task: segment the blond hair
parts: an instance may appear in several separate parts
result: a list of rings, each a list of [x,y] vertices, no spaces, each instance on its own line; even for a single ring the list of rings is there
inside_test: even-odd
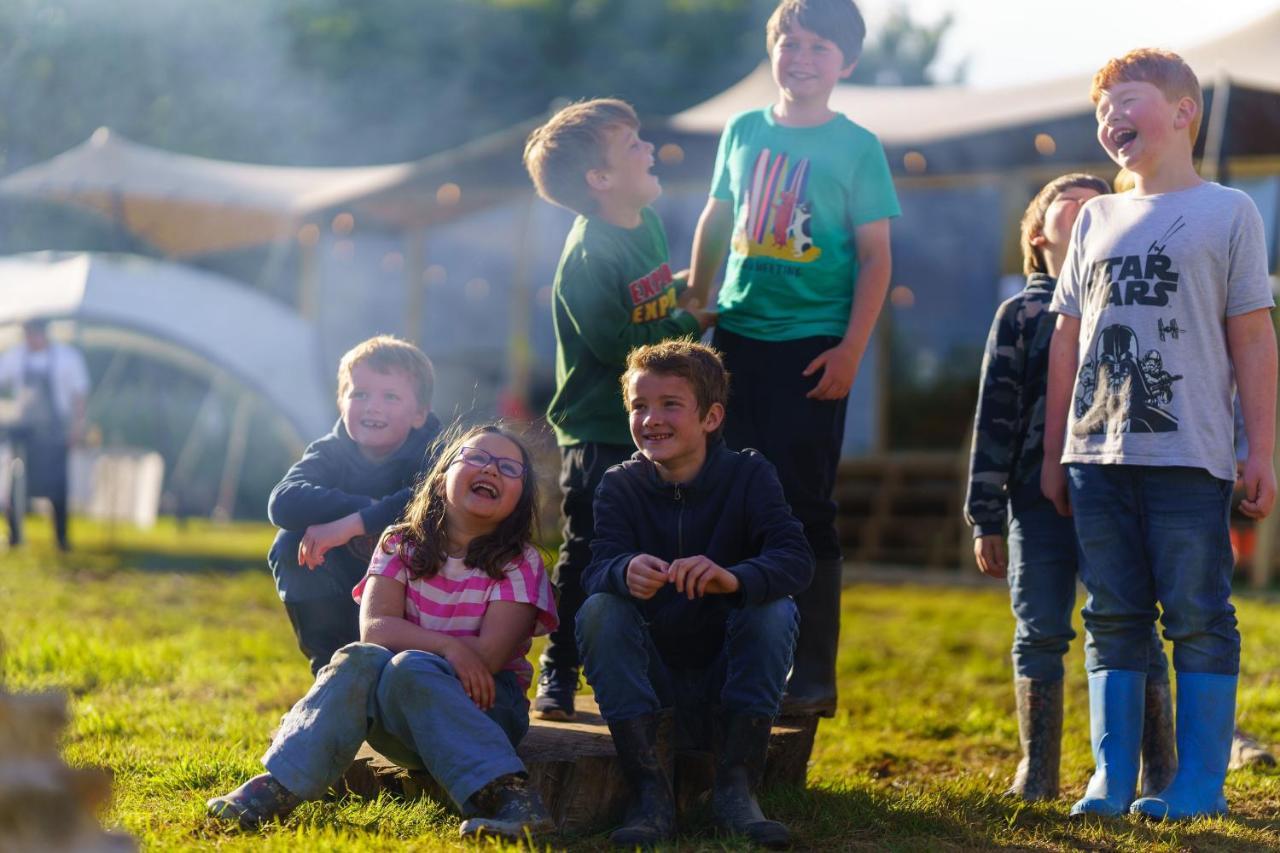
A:
[[[603,98],[574,103],[560,110],[549,120],[530,134],[525,147],[523,161],[538,193],[543,199],[578,213],[587,214],[595,208],[595,202],[585,177],[590,170],[607,168],[606,154],[610,131],[620,127],[638,131],[639,120],[633,108],[621,99]]]
[[[374,370],[384,374],[396,370],[402,371],[410,377],[420,407],[429,410],[433,393],[435,377],[433,365],[427,356],[413,344],[390,335],[379,335],[361,342],[343,355],[338,366],[338,400],[340,406],[351,386],[353,369],[359,364],[366,364]]]
[[[1108,61],[1093,77],[1090,93],[1091,100],[1096,106],[1104,90],[1121,83],[1132,82],[1143,82],[1151,84],[1161,91],[1167,100],[1174,102],[1184,97],[1191,98],[1197,107],[1188,129],[1193,146],[1197,138],[1203,114],[1203,95],[1199,81],[1194,72],[1180,56],[1170,51],[1154,48],[1140,48]]]

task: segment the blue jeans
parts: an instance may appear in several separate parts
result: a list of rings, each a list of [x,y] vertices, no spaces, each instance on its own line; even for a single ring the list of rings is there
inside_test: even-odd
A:
[[[756,606],[733,609],[727,620],[724,645],[709,669],[693,670],[679,667],[676,661],[663,661],[655,645],[649,628],[633,599],[606,593],[590,595],[578,612],[576,632],[586,675],[593,688],[603,717],[609,722],[622,721],[678,705],[719,705],[724,711],[753,716],[776,717],[792,662],[799,621],[794,601],[789,596]]]
[[[1016,621],[1012,655],[1016,676],[1047,681],[1061,680],[1064,675],[1063,658],[1076,635],[1071,624],[1075,604],[1078,569],[1080,562],[1073,519],[1059,515],[1052,504],[1040,493],[1038,479],[1034,483],[1015,487],[1011,495],[1009,513],[1009,562],[1007,579],[1009,586],[1012,610]],[[1168,682],[1167,662],[1158,632],[1152,624],[1149,631],[1148,680]]]
[[[1229,540],[1229,513],[1232,484],[1198,468],[1119,465],[1069,464],[1068,479],[1077,533],[1084,558],[1081,576],[1090,595],[1082,614],[1090,638],[1086,645],[1086,666],[1090,672],[1113,669],[1147,671],[1146,636],[1159,614],[1165,637],[1173,643],[1174,668],[1180,673],[1239,674],[1240,641],[1234,607],[1230,601],[1233,561]]]
[[[526,771],[514,748],[528,729],[528,703],[514,672],[504,671],[495,675],[496,702],[488,712],[481,712],[465,693],[451,665],[441,656],[421,651],[392,652],[376,644],[354,643],[341,648],[321,671],[312,687],[284,719],[272,744],[262,758],[263,765],[284,786],[302,799],[317,799],[339,780],[365,740],[389,759],[408,769],[425,769],[462,808],[472,794],[498,776]]]

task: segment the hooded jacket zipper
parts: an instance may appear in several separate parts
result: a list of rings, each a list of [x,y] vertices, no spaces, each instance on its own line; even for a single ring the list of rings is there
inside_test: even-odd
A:
[[[683,515],[685,503],[679,484],[676,484],[674,488],[674,498],[678,505],[677,524],[677,556],[680,557],[686,556],[683,545]]]

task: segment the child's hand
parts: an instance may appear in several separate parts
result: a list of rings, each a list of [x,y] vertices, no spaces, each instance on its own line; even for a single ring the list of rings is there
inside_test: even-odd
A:
[[[699,300],[695,298],[689,300],[688,304],[685,308],[686,311],[697,319],[700,327],[700,331],[704,332],[710,327],[716,324],[718,316],[718,312],[711,310],[703,310],[700,306]]]
[[[493,706],[495,699],[495,683],[492,675],[478,654],[463,643],[455,642],[449,645],[443,655],[452,666],[465,692],[481,711],[487,711]]]
[[[990,534],[974,538],[974,554],[978,567],[982,573],[994,578],[1003,578],[1007,577],[1008,558],[1005,542],[1003,536],[999,534]]]
[[[654,556],[646,554],[638,554],[629,562],[626,573],[626,581],[627,587],[632,596],[641,600],[649,600],[668,582],[668,563]]]
[[[1061,516],[1070,517],[1072,513],[1064,466],[1059,462],[1053,462],[1046,456],[1042,465],[1041,478],[1041,490],[1043,495],[1054,504],[1056,510]]]
[[[1271,459],[1265,456],[1257,457],[1251,454],[1246,461],[1240,478],[1244,493],[1244,497],[1239,506],[1240,511],[1250,518],[1261,519],[1267,516],[1274,507],[1277,491],[1276,475]]]
[[[679,558],[671,562],[668,572],[668,577],[676,586],[677,591],[686,594],[689,600],[709,594],[730,594],[739,590],[740,584],[738,578],[702,554],[696,556]]]
[[[365,533],[363,521],[358,513],[352,513],[332,522],[309,526],[303,535],[298,552],[298,564],[307,566],[309,570],[314,570],[323,563],[324,557],[328,550],[345,544],[353,538]]]
[[[851,348],[842,343],[816,356],[801,374],[806,378],[822,370],[822,375],[816,386],[806,394],[807,398],[822,400],[840,400],[848,396],[859,366],[860,358],[854,354]]]

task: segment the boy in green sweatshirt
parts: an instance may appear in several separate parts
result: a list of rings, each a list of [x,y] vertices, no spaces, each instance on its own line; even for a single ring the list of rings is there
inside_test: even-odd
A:
[[[599,99],[568,105],[530,135],[524,154],[524,162],[541,198],[579,214],[568,234],[553,285],[553,317],[556,339],[556,391],[546,411],[561,450],[564,529],[555,573],[561,622],[541,658],[541,673],[533,709],[537,718],[565,720],[573,717],[580,661],[574,637],[574,616],[583,601],[580,575],[590,561],[590,544],[594,534],[593,496],[604,470],[629,458],[633,450],[626,411],[617,404],[617,388],[631,348],[671,338],[700,336],[715,316],[679,299],[684,285],[671,272],[665,229],[649,205],[662,193],[657,177],[653,175],[653,145],[639,138],[639,121],[631,106],[616,99]]]

